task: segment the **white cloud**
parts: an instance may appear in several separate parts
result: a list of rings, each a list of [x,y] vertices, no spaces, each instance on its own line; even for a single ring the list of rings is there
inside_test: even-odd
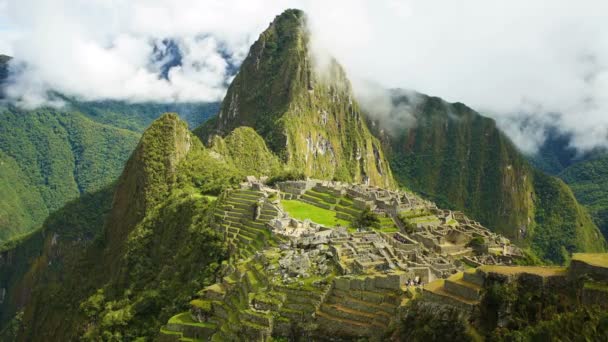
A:
[[[249,1],[199,1],[145,0],[123,1],[85,0],[15,0],[6,3],[0,13],[5,13],[11,28],[19,30],[19,36],[9,41],[0,40],[0,48],[15,56],[26,67],[18,69],[16,83],[7,91],[11,97],[19,99],[24,106],[31,108],[47,102],[46,91],[52,90],[86,99],[122,99],[132,101],[219,101],[224,94],[228,72],[224,52],[232,63],[244,59],[250,45],[273,17],[284,9],[280,2],[267,6],[257,6]],[[172,39],[180,47],[183,65],[170,69],[166,79],[159,77],[159,68],[150,58],[156,46],[161,39]]]
[[[351,73],[377,81],[388,87],[403,87],[467,104],[494,118],[508,131],[515,142],[525,151],[533,151],[544,138],[542,123],[554,124],[563,131],[573,134],[575,147],[582,149],[608,145],[608,22],[604,19],[608,10],[608,3],[604,1],[531,1],[515,0],[502,2],[478,0],[456,1],[418,0],[397,2],[334,1],[323,4],[312,16],[313,30],[329,51],[339,59]],[[535,128],[519,125],[520,112],[525,114]],[[549,116],[549,113],[561,113],[561,116]]]
[[[12,92],[34,103],[44,101],[44,90],[53,89],[89,99],[106,98],[167,101],[218,100],[225,91],[226,65],[217,47],[222,46],[234,62],[242,60],[251,44],[274,17],[288,7],[299,7],[308,12],[315,40],[339,60],[353,77],[368,79],[387,87],[401,87],[465,103],[496,119],[522,149],[532,152],[544,137],[543,124],[550,123],[573,135],[575,145],[581,149],[608,145],[608,22],[604,19],[608,10],[608,2],[596,0],[489,1],[392,0],[380,1],[348,0],[323,1],[319,0],[231,0],[165,0],[0,0],[0,18],[6,18],[13,33],[13,38],[0,37],[0,46],[29,64]],[[184,66],[170,70],[168,81],[157,77],[158,68],[149,62],[154,42],[164,38],[175,38],[184,54]],[[518,113],[525,113],[534,125],[522,126]]]

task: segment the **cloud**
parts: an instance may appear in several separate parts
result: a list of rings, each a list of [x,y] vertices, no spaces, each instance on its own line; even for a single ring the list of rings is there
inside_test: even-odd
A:
[[[482,0],[452,1],[428,0],[387,0],[383,1],[343,0],[326,1],[316,0],[237,0],[231,1],[209,0],[139,0],[125,1],[87,0],[0,0],[0,19],[5,18],[14,34],[12,39],[0,38],[0,48],[5,47],[27,65],[11,91],[31,103],[44,103],[46,90],[53,89],[86,99],[109,98],[137,101],[205,101],[221,99],[230,75],[230,65],[238,64],[246,56],[249,46],[276,15],[290,7],[302,8],[308,13],[315,43],[337,58],[353,78],[366,79],[388,88],[406,88],[466,104],[495,119],[523,150],[533,152],[544,139],[547,125],[554,125],[561,131],[572,135],[574,145],[580,150],[608,146],[608,25],[608,2],[598,0],[552,0],[491,2]],[[174,40],[182,53],[182,65],[170,69],[166,78],[158,77],[159,67],[151,58],[155,47],[164,39]]]
[[[254,6],[250,1],[199,1],[145,0],[123,1],[85,0],[21,0],[0,3],[0,18],[5,15],[11,28],[19,30],[19,35],[10,41],[0,41],[0,47],[16,57],[11,67],[14,81],[7,94],[28,108],[49,103],[47,91],[52,90],[86,100],[117,99],[136,102],[149,101],[220,101],[226,91],[226,82],[232,74],[231,65],[239,63],[247,53],[249,46],[275,15],[283,10],[283,5]],[[173,66],[161,76],[162,61],[153,58],[163,41],[170,41],[179,48],[179,64]]]
[[[462,102],[497,120],[519,147],[532,153],[544,139],[546,125],[554,125],[562,132],[572,134],[574,146],[584,151],[597,146],[608,147],[608,24],[603,13],[608,13],[608,3],[604,1],[527,1],[490,2],[481,0],[455,1],[420,0],[416,1],[333,1],[319,6],[310,17],[315,35],[322,43],[351,73],[380,83],[386,87],[402,87],[441,97],[452,102]]]

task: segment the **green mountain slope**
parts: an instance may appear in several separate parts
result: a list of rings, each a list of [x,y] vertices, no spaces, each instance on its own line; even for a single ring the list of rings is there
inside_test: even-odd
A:
[[[309,35],[306,31],[304,13],[298,10],[288,10],[276,18],[253,45],[239,72],[231,84],[216,118],[196,131],[206,142],[215,134],[223,136],[240,126],[250,126],[262,136],[272,151],[291,169],[299,170],[312,177],[369,183],[390,188],[394,183],[379,143],[370,133],[357,103],[353,98],[351,86],[342,68],[333,60],[326,66],[315,65],[309,45]]]
[[[3,238],[7,238],[16,233],[24,233],[38,227],[47,215],[81,194],[98,190],[114,181],[118,175],[125,161],[137,142],[138,134],[134,132],[109,126],[95,122],[78,113],[73,113],[47,108],[43,108],[31,111],[23,111],[9,106],[0,108],[0,120],[4,123],[0,128],[0,150],[13,171],[2,174],[3,184],[9,187],[11,183],[19,184],[23,191],[16,191],[2,187],[0,191],[8,194],[0,199],[3,210],[0,229]],[[13,192],[12,197],[6,192]]]
[[[45,219],[48,214],[47,208],[39,192],[22,176],[22,172],[17,162],[0,150],[0,198],[3,198],[0,202],[0,242],[16,236],[27,231],[29,227],[34,227]]]
[[[82,194],[94,192],[110,184],[116,179],[145,127],[169,109],[180,109],[190,125],[198,125],[217,111],[218,103],[161,104],[157,103],[132,104],[120,101],[79,102],[73,99],[56,95],[67,104],[61,108],[40,108],[33,110],[24,110],[7,103],[0,103],[0,155],[2,159],[0,178],[0,242],[20,234],[29,232],[38,227],[50,213]],[[0,56],[0,87],[8,75],[8,56]]]
[[[569,252],[578,251],[596,251],[605,249],[605,241],[585,211],[580,206],[566,185],[561,182],[534,169],[512,143],[496,126],[495,121],[484,117],[460,103],[451,104],[435,97],[397,93],[393,100],[395,105],[401,105],[408,109],[416,119],[416,124],[396,132],[383,131],[381,123],[374,125],[376,134],[382,141],[396,178],[413,190],[425,194],[445,206],[449,206],[462,210],[497,232],[530,245],[540,256],[556,262],[563,262],[562,247]]]
[[[571,188],[579,202],[587,207],[595,222],[601,229],[605,237],[608,237],[608,155],[600,154],[595,157],[575,163],[562,170],[557,176],[564,180]]]
[[[139,336],[151,338],[156,335],[161,325],[177,311],[184,309],[192,293],[214,281],[213,276],[225,254],[220,238],[210,227],[214,202],[203,195],[238,185],[246,174],[233,165],[230,158],[204,147],[199,140],[188,132],[186,124],[174,115],[161,116],[146,132],[127,163],[117,186],[103,232],[96,241],[81,250],[80,258],[71,260],[59,268],[38,271],[45,280],[37,284],[23,314],[19,340],[25,340],[44,335],[50,340],[67,340],[83,338],[87,340],[131,340]],[[226,150],[235,150],[238,146],[232,146],[234,139],[226,139]],[[262,145],[252,148],[262,151],[268,148],[258,136]],[[250,166],[260,169],[261,162]],[[59,244],[69,244],[59,238]]]

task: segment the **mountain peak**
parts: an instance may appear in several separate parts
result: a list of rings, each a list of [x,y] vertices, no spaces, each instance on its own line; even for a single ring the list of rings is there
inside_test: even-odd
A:
[[[106,232],[111,242],[118,243],[124,240],[132,227],[145,216],[146,212],[153,207],[168,194],[176,180],[177,165],[186,155],[190,149],[192,143],[187,124],[174,113],[166,113],[152,123],[150,127],[144,132],[139,144],[129,159],[119,180],[113,203],[113,209]]]
[[[350,83],[340,65],[333,58],[321,71],[317,70],[310,46],[311,36],[306,26],[306,18],[304,12],[292,9],[284,12],[275,19],[252,46],[238,73],[228,89],[217,118],[198,130],[204,141],[210,141],[213,135],[225,136],[238,127],[251,126],[266,142],[269,148],[290,168],[304,172],[307,176],[324,179],[366,183],[391,188],[394,182],[379,143],[370,133],[359,107],[353,97]]]

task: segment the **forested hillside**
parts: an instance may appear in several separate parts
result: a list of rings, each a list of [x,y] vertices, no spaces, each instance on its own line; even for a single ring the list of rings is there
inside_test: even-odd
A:
[[[605,149],[596,149],[584,152],[578,151],[570,145],[571,136],[559,133],[556,128],[549,129],[546,140],[540,147],[536,154],[529,156],[530,161],[542,170],[558,177],[568,184],[579,202],[586,207],[605,237],[608,239],[608,154]]]
[[[387,130],[381,121],[375,124],[375,133],[382,141],[394,174],[398,181],[413,190],[426,195],[442,205],[462,210],[494,230],[531,247],[540,257],[559,263],[567,259],[567,253],[575,251],[600,251],[605,249],[605,240],[585,210],[580,206],[570,190],[563,182],[536,170],[497,127],[494,120],[482,116],[461,103],[448,103],[437,97],[394,91],[392,95],[395,106],[403,106],[415,119],[415,123],[400,130]]]
[[[54,96],[66,103],[62,108],[45,107],[29,110],[19,108],[6,101],[0,103],[0,169],[4,172],[0,172],[0,242],[30,231],[39,227],[47,216],[68,202],[85,193],[91,193],[103,188],[115,181],[144,129],[164,112],[179,110],[190,125],[198,125],[216,112],[218,103],[192,103],[172,104],[154,103],[132,104],[120,101],[83,102],[59,95]],[[0,87],[7,78],[9,57],[1,56],[0,61]]]

